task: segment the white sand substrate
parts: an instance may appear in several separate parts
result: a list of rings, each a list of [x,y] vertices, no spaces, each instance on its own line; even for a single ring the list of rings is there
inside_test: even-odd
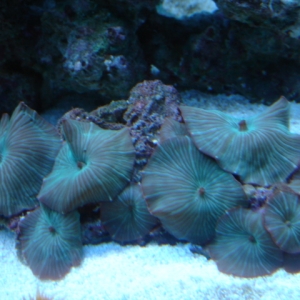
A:
[[[97,246],[84,246],[84,259],[81,266],[74,268],[63,280],[55,282],[51,281],[42,282],[33,275],[30,269],[21,263],[17,257],[15,249],[14,234],[3,230],[0,233],[0,300],[20,300],[36,293],[37,289],[46,295],[62,300],[104,299],[109,300],[153,300],[163,299],[178,300],[189,299],[206,300],[222,299],[253,300],[260,299],[267,300],[300,299],[300,274],[294,275],[289,274],[282,270],[278,271],[271,276],[252,279],[242,279],[220,273],[213,261],[208,261],[203,256],[194,254],[189,251],[189,244],[179,244],[175,246],[159,246],[152,244],[145,247],[135,246],[127,246],[123,247],[115,243],[104,244]]]

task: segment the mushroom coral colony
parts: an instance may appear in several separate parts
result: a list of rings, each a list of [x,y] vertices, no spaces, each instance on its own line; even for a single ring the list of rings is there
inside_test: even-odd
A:
[[[141,240],[155,227],[159,226],[171,234],[179,241],[186,241],[205,247],[221,272],[243,277],[253,277],[271,274],[282,266],[289,272],[299,272],[300,242],[300,206],[297,169],[300,157],[300,136],[289,132],[289,102],[282,96],[278,101],[261,113],[242,120],[219,111],[210,111],[194,107],[180,106],[181,118],[166,117],[158,135],[156,148],[143,170],[135,170],[135,161],[139,154],[132,142],[130,125],[116,126],[117,130],[103,129],[89,119],[78,120],[67,117],[62,118],[59,132],[23,103],[18,106],[10,119],[4,114],[0,124],[0,215],[7,220],[23,214],[19,229],[18,238],[21,257],[39,279],[60,279],[82,261],[82,245],[80,216],[82,208],[92,204],[101,208],[98,218],[112,239],[122,244]],[[138,171],[142,176],[133,176]],[[259,196],[262,190],[265,197]]]

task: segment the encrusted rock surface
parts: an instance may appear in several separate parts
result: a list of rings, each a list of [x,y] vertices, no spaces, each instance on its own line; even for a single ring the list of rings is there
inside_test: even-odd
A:
[[[102,1],[90,0],[62,1],[46,0],[42,2],[35,0],[2,0],[0,6],[0,112],[11,112],[19,101],[23,101],[40,112],[71,96],[74,98],[74,107],[80,98],[83,106],[93,99],[100,105],[108,104],[112,99],[128,99],[129,92],[137,83],[145,80],[160,79],[164,84],[173,85],[180,90],[195,89],[213,94],[241,94],[252,101],[268,103],[275,101],[279,96],[284,95],[290,100],[300,101],[300,80],[298,74],[300,63],[300,3],[294,0],[242,0],[190,1],[166,0],[114,0]]]

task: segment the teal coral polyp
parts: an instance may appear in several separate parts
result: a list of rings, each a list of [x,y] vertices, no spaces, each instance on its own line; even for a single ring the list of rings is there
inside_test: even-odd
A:
[[[128,183],[132,172],[135,154],[129,133],[129,128],[124,128],[118,131],[110,130],[105,130],[90,122],[82,122],[68,119],[63,121],[63,134],[65,142],[56,159],[52,172],[44,180],[38,197],[39,201],[43,203],[52,209],[62,213],[69,212],[87,203],[97,203],[103,201],[110,201],[119,194]]]
[[[209,247],[210,256],[216,261],[219,271],[241,277],[255,277],[259,276],[270,275],[283,265],[283,256],[281,251],[276,245],[267,231],[264,227],[263,222],[263,215],[261,211],[256,212],[241,208],[237,208],[228,211],[222,216],[218,222],[216,229],[216,237],[213,243]]]
[[[7,217],[17,214],[25,210],[31,209],[38,205],[36,196],[40,189],[43,179],[51,170],[53,166],[55,158],[61,146],[61,140],[55,128],[35,112],[22,102],[21,102],[14,111],[10,120],[7,114],[2,115],[0,126],[0,215]]]
[[[289,132],[289,102],[282,96],[278,101],[261,113],[246,119],[239,119],[218,111],[207,111],[202,109],[191,107],[181,106],[181,111],[187,127],[195,143],[199,150],[216,159],[222,168],[227,171],[240,176],[241,180],[246,183],[251,183],[266,186],[277,182],[284,181],[297,166],[300,155],[300,136]]]
[[[267,203],[265,209],[265,227],[270,233],[273,239],[280,249],[288,253],[300,253],[300,205],[299,196],[292,193],[283,192],[279,191]]]
[[[137,184],[133,185],[129,185],[117,198],[117,199],[111,202],[103,202],[101,205],[101,220],[104,227],[110,234],[113,240],[121,242],[131,242],[143,238],[157,223],[157,219],[149,213],[145,200],[142,193],[141,186]]]
[[[142,186],[143,190],[150,212],[162,222],[163,227],[177,238],[202,245],[208,243],[214,236],[216,223],[218,219],[227,209],[238,206],[247,206],[246,197],[240,184],[236,181],[232,175],[222,170],[214,160],[200,152],[193,143],[190,138],[185,136],[167,140],[159,146],[151,158],[143,173]]]
[[[78,211],[63,215],[49,209],[43,205],[39,208],[25,217],[20,224],[20,236],[21,252],[32,271],[37,277],[43,280],[55,280],[63,278],[69,271],[71,267],[80,265],[82,258],[82,252],[81,231]]]

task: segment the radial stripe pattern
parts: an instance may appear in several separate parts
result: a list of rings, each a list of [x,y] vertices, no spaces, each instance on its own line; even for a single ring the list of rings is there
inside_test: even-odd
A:
[[[140,185],[130,185],[119,195],[115,201],[109,202],[103,202],[101,205],[101,220],[104,227],[110,234],[114,240],[121,242],[128,242],[137,240],[143,237],[154,227],[157,222],[157,219],[149,213],[144,197],[143,197]]]
[[[3,115],[0,124],[0,214],[8,217],[18,213],[24,210],[33,208],[37,204],[36,197],[42,184],[43,179],[51,170],[53,166],[55,158],[61,146],[61,141],[58,134],[53,126],[47,122],[33,110],[32,110],[23,103],[20,103],[13,113],[11,119],[7,115]]]
[[[116,195],[122,191],[129,181],[132,172],[135,154],[128,128],[124,128],[118,131],[102,129],[93,123],[88,123],[71,120],[65,120],[63,123],[63,134],[66,141],[63,146],[56,159],[52,172],[44,180],[38,199],[52,209],[62,213],[69,212],[87,203],[94,203],[102,201],[111,201]]]
[[[219,271],[241,277],[253,277],[269,275],[281,267],[283,259],[281,250],[276,246],[271,237],[264,227],[263,222],[262,213],[240,208],[227,211],[219,220],[216,230],[216,237],[214,243],[208,246],[211,257],[216,261]]]
[[[213,238],[217,219],[228,209],[239,205],[243,206],[247,205],[246,197],[240,184],[234,179],[232,175],[224,171],[210,158],[198,151],[196,147],[189,137],[181,137],[167,140],[159,146],[151,158],[143,174],[142,187],[150,212],[155,216],[159,218],[166,229],[177,238],[200,244],[205,244]]]
[[[71,267],[79,265],[82,259],[82,252],[81,231],[79,219],[79,214],[75,212],[63,215],[49,209],[44,206],[26,216],[20,224],[20,235],[21,251],[34,275],[43,280],[51,279],[56,280],[60,279],[68,273]]]
[[[274,197],[267,202],[265,209],[265,227],[270,233],[273,239],[280,249],[286,252],[291,253],[300,253],[300,204],[298,196],[290,193],[278,192]]]
[[[296,168],[299,161],[300,153],[300,136],[290,133],[288,128],[289,102],[283,97],[264,112],[252,117],[245,119],[238,119],[224,113],[217,111],[208,111],[198,108],[182,106],[181,110],[189,132],[191,133],[193,139],[199,150],[215,158],[223,169],[232,173],[239,175],[244,182],[258,184],[264,186],[269,185],[276,182],[285,180],[290,173]]]

